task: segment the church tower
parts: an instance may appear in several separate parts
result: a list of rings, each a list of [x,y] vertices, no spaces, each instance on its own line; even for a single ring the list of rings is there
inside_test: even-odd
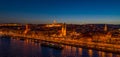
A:
[[[53,24],[56,24],[57,23],[55,19],[53,22]]]
[[[62,36],[66,36],[66,24],[64,24],[66,23],[62,24]]]
[[[105,23],[104,30],[105,31],[107,31],[107,25]]]
[[[27,34],[30,29],[28,23],[27,25],[26,23],[25,28],[24,34]]]

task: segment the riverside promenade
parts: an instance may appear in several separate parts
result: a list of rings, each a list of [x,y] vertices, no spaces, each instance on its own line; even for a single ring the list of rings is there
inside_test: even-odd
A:
[[[97,50],[103,51],[107,52],[118,53],[120,54],[120,45],[115,44],[117,45],[113,44],[102,43],[88,42],[80,40],[71,40],[70,38],[64,37],[59,38],[49,37],[41,35],[37,35],[31,34],[33,35],[27,35],[15,33],[7,32],[0,31],[0,36],[6,35],[4,36],[10,36],[12,39],[12,37],[16,38],[21,37],[25,39],[31,39],[39,42],[42,41],[53,43],[56,43],[64,45],[68,45],[72,46],[85,48]]]

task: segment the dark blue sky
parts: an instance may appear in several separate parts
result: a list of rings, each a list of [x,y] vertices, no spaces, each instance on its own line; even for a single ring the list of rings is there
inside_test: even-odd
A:
[[[50,23],[54,20],[56,20],[58,22],[75,23],[75,24],[92,23],[105,23],[109,24],[107,23],[114,24],[120,24],[120,0],[0,0],[0,23],[18,22],[21,23]]]

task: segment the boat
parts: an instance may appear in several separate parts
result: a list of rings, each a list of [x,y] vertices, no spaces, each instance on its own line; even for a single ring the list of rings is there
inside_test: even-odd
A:
[[[34,40],[35,43],[40,43],[40,40]]]
[[[12,38],[8,35],[1,35],[0,38]]]
[[[63,46],[59,44],[51,43],[44,42],[40,44],[42,45],[40,46],[47,47],[57,49],[62,50],[64,47]]]
[[[22,41],[26,40],[24,38],[20,38],[21,42]]]

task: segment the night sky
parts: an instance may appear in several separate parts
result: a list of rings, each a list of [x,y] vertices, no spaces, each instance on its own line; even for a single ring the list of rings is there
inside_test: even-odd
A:
[[[64,22],[72,24],[87,24],[92,23],[97,24],[95,23],[100,24],[102,23],[107,24],[120,24],[120,0],[0,0],[0,23],[32,23],[36,24],[47,23],[52,23],[53,20],[56,20],[58,22]]]

